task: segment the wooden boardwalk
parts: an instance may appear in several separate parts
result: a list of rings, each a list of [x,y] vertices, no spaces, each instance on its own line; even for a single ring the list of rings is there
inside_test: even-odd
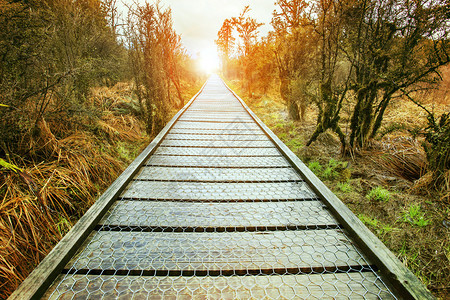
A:
[[[212,76],[202,90],[172,120],[160,134],[103,195],[10,298],[15,299],[37,298],[54,299],[117,298],[126,299],[195,298],[199,299],[328,298],[383,299],[432,297],[426,289],[298,159],[273,134],[217,76]]]

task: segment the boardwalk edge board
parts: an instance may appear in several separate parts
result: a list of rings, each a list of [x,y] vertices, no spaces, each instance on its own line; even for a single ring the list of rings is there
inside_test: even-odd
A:
[[[381,270],[383,275],[388,279],[388,283],[399,293],[400,297],[407,299],[436,299],[421,281],[359,220],[359,219],[307,166],[276,136],[256,115],[246,104],[222,79],[223,83],[227,88],[240,102],[254,120],[275,144],[278,149],[301,175],[317,195],[321,199],[327,204],[334,215],[350,234],[360,247],[367,251],[370,257]]]
[[[89,209],[72,228],[48,254],[11,295],[8,299],[12,300],[35,299],[39,299],[45,292],[48,287],[61,272],[65,265],[90,233],[97,223],[109,209],[112,204],[139,170],[139,169],[153,153],[176,122],[202,92],[208,81],[206,81],[201,88],[190,100],[167,124],[153,140],[144,150],[122,173],[95,202]]]

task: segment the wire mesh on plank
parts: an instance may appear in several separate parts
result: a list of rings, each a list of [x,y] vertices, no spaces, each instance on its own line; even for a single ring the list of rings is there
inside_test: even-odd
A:
[[[167,199],[186,200],[232,200],[236,201],[249,200],[263,201],[266,200],[304,200],[317,199],[315,195],[304,182],[285,182],[263,183],[228,182],[222,183],[200,182],[170,182],[148,181],[132,181],[120,196],[127,199],[158,199],[163,200]]]
[[[281,167],[290,167],[288,162],[283,156],[261,157],[241,157],[237,156],[229,157],[215,157],[207,156],[203,157],[197,156],[171,156],[155,155],[145,162],[145,166],[166,166],[189,167],[214,167],[218,168],[225,167],[237,167],[241,168],[256,167],[274,168]]]
[[[291,168],[253,168],[218,168],[210,167],[206,168],[194,167],[189,167],[181,168],[177,167],[155,166],[148,166],[140,169],[134,180],[162,181],[183,181],[216,182],[271,182],[294,181],[302,181],[301,177]]]
[[[218,135],[222,136],[227,135],[261,135],[266,136],[263,132],[263,131],[259,129],[253,130],[244,130],[222,129],[211,129],[207,130],[203,129],[188,129],[172,128],[169,132],[169,133],[174,134],[191,134],[212,135]]]
[[[51,299],[91,298],[148,299],[206,299],[311,299],[315,298],[388,299],[395,298],[378,274],[377,270],[352,241],[326,207],[275,147],[256,123],[251,123],[239,101],[217,80],[212,80],[171,130],[153,156],[149,158],[67,265],[45,296]]]
[[[98,224],[112,227],[131,226],[174,228],[178,230],[197,228],[205,231],[228,227],[232,230],[241,230],[270,229],[279,228],[283,230],[331,228],[335,229],[339,228],[338,223],[324,207],[320,201],[299,202],[295,201],[279,202],[239,202],[235,203],[223,202],[191,202],[169,201],[138,201],[118,200],[110,209],[107,215]]]
[[[227,135],[195,134],[176,134],[170,133],[166,136],[165,140],[209,140],[232,141],[271,141],[268,137],[264,135]]]
[[[154,155],[163,155],[170,156],[168,155],[179,156],[211,156],[220,157],[239,156],[256,157],[261,156],[265,157],[274,156],[281,156],[280,152],[274,147],[266,148],[242,148],[237,147],[229,148],[219,148],[197,147],[162,147],[158,147]]]
[[[230,122],[226,123],[225,122],[219,123],[197,122],[187,122],[179,121],[174,124],[173,128],[178,129],[176,128],[198,129],[208,130],[209,129],[224,129],[247,130],[261,130],[259,126],[255,123],[234,123]]]
[[[79,298],[84,299],[88,298],[95,299],[103,298],[132,299],[342,299],[395,299],[386,288],[378,276],[372,272],[363,273],[335,273],[303,275],[265,275],[255,276],[251,275],[237,276],[147,276],[75,275],[61,276],[56,281],[61,282],[56,290],[49,290],[47,294],[49,299],[66,299]]]

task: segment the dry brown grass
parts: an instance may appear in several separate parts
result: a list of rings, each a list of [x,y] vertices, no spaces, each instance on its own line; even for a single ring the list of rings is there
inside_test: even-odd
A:
[[[369,157],[383,169],[384,169],[389,173],[398,177],[408,180],[412,182],[422,177],[426,172],[427,163],[425,154],[418,140],[406,137],[387,137],[380,142],[373,142],[370,151],[368,151],[367,156]]]
[[[40,158],[45,157],[42,162],[16,162],[24,171],[17,173],[1,170],[0,177],[0,298],[6,298],[34,268],[80,217],[93,203],[98,196],[119,174],[133,157],[123,158],[120,152],[123,147],[129,147],[128,154],[134,156],[142,146],[148,142],[140,123],[133,115],[114,112],[115,107],[124,107],[132,99],[128,97],[128,85],[122,84],[110,90],[105,88],[94,89],[92,101],[106,109],[99,120],[93,124],[94,132],[80,129],[70,129],[70,124],[62,124],[56,120],[40,120],[38,135],[29,135],[28,146]],[[65,131],[66,137],[57,139]]]

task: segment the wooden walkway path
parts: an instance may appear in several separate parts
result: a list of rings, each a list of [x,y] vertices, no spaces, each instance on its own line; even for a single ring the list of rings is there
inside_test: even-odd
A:
[[[14,299],[37,298],[62,299],[109,298],[133,299],[162,298],[200,299],[327,298],[365,298],[369,299],[424,298],[432,297],[424,286],[362,224],[273,134],[217,76],[212,76],[202,89],[174,118],[158,136],[103,195],[10,298]]]

